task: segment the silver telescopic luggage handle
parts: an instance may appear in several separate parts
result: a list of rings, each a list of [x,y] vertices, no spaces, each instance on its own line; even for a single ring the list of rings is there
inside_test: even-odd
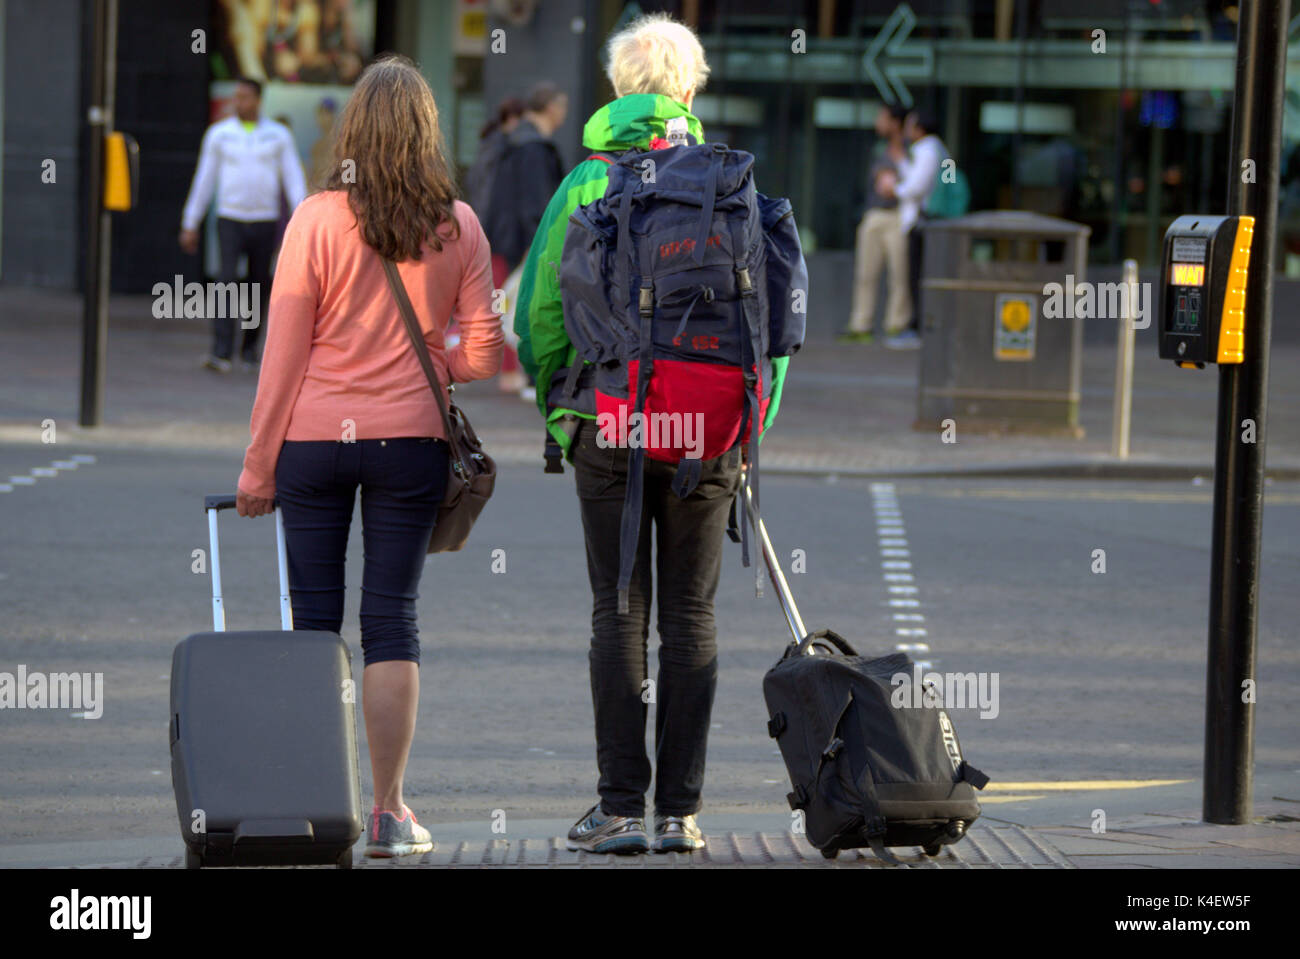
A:
[[[747,516],[760,542],[762,555],[771,581],[776,591],[792,635],[796,643],[802,643],[807,634],[805,627],[763,522],[754,509],[750,485],[742,480],[742,488]]]
[[[204,506],[208,519],[212,578],[214,631],[225,632],[225,619],[222,590],[217,521],[218,514],[221,510],[235,508],[236,496],[219,494],[204,496]],[[293,631],[292,607],[289,592],[287,565],[287,554],[282,515],[277,503],[273,510],[275,521],[277,545],[277,560],[281,620],[282,630]]]

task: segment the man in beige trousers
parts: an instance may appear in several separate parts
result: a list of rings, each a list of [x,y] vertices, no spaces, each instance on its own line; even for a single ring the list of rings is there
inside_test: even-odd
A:
[[[885,318],[885,335],[891,336],[903,330],[909,322],[912,308],[909,280],[906,237],[901,226],[899,205],[894,190],[899,175],[889,158],[889,144],[901,142],[904,111],[883,105],[876,116],[875,129],[879,138],[871,173],[871,188],[868,208],[858,227],[856,237],[852,309],[848,327],[840,338],[851,341],[871,341],[881,272],[888,269],[888,289]]]

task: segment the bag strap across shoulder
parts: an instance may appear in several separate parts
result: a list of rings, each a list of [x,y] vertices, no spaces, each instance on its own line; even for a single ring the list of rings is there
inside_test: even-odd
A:
[[[386,277],[401,314],[411,343],[435,397],[446,434],[446,439],[453,452],[453,456],[458,458],[459,454],[445,396],[431,359],[408,295],[394,262],[386,258],[381,258]]]

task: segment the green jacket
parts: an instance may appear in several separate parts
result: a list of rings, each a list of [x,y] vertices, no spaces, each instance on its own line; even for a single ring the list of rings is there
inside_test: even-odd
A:
[[[609,163],[585,157],[563,180],[545,210],[524,263],[516,302],[514,331],[519,338],[518,351],[521,364],[535,379],[538,405],[551,434],[570,459],[570,433],[560,425],[566,416],[595,417],[563,408],[547,409],[547,397],[555,372],[574,363],[577,355],[565,331],[558,274],[569,217],[577,208],[603,197],[607,187]],[[700,143],[705,142],[701,124],[683,105],[663,95],[632,94],[615,100],[596,111],[584,126],[583,147],[591,152],[647,151],[653,138],[666,138],[666,122],[673,117],[686,117],[690,134]],[[768,410],[761,429],[770,427],[779,406],[788,357],[772,359],[772,386]]]

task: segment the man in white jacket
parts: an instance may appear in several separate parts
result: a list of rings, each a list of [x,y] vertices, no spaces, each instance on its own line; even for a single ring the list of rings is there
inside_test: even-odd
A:
[[[260,308],[257,325],[244,330],[240,356],[246,369],[254,368],[258,359],[258,343],[266,315],[271,283],[271,267],[283,192],[291,212],[307,194],[302,166],[291,134],[282,124],[260,117],[261,86],[256,80],[239,79],[233,98],[235,114],[211,125],[203,137],[199,162],[183,212],[180,245],[187,254],[198,251],[198,229],[215,192],[221,283],[236,283],[239,256],[247,255],[249,283],[256,284]],[[234,343],[235,316],[212,316],[213,348],[203,365],[217,372],[230,372]]]
[[[905,153],[896,147],[894,158],[899,170],[899,180],[894,191],[899,203],[900,227],[907,238],[912,317],[907,329],[886,340],[886,346],[893,349],[912,349],[920,346],[919,321],[920,289],[923,249],[923,230],[919,227],[923,211],[938,182],[943,162],[950,155],[935,131],[936,123],[920,111],[911,111],[904,122],[903,139],[911,143],[910,151]]]

